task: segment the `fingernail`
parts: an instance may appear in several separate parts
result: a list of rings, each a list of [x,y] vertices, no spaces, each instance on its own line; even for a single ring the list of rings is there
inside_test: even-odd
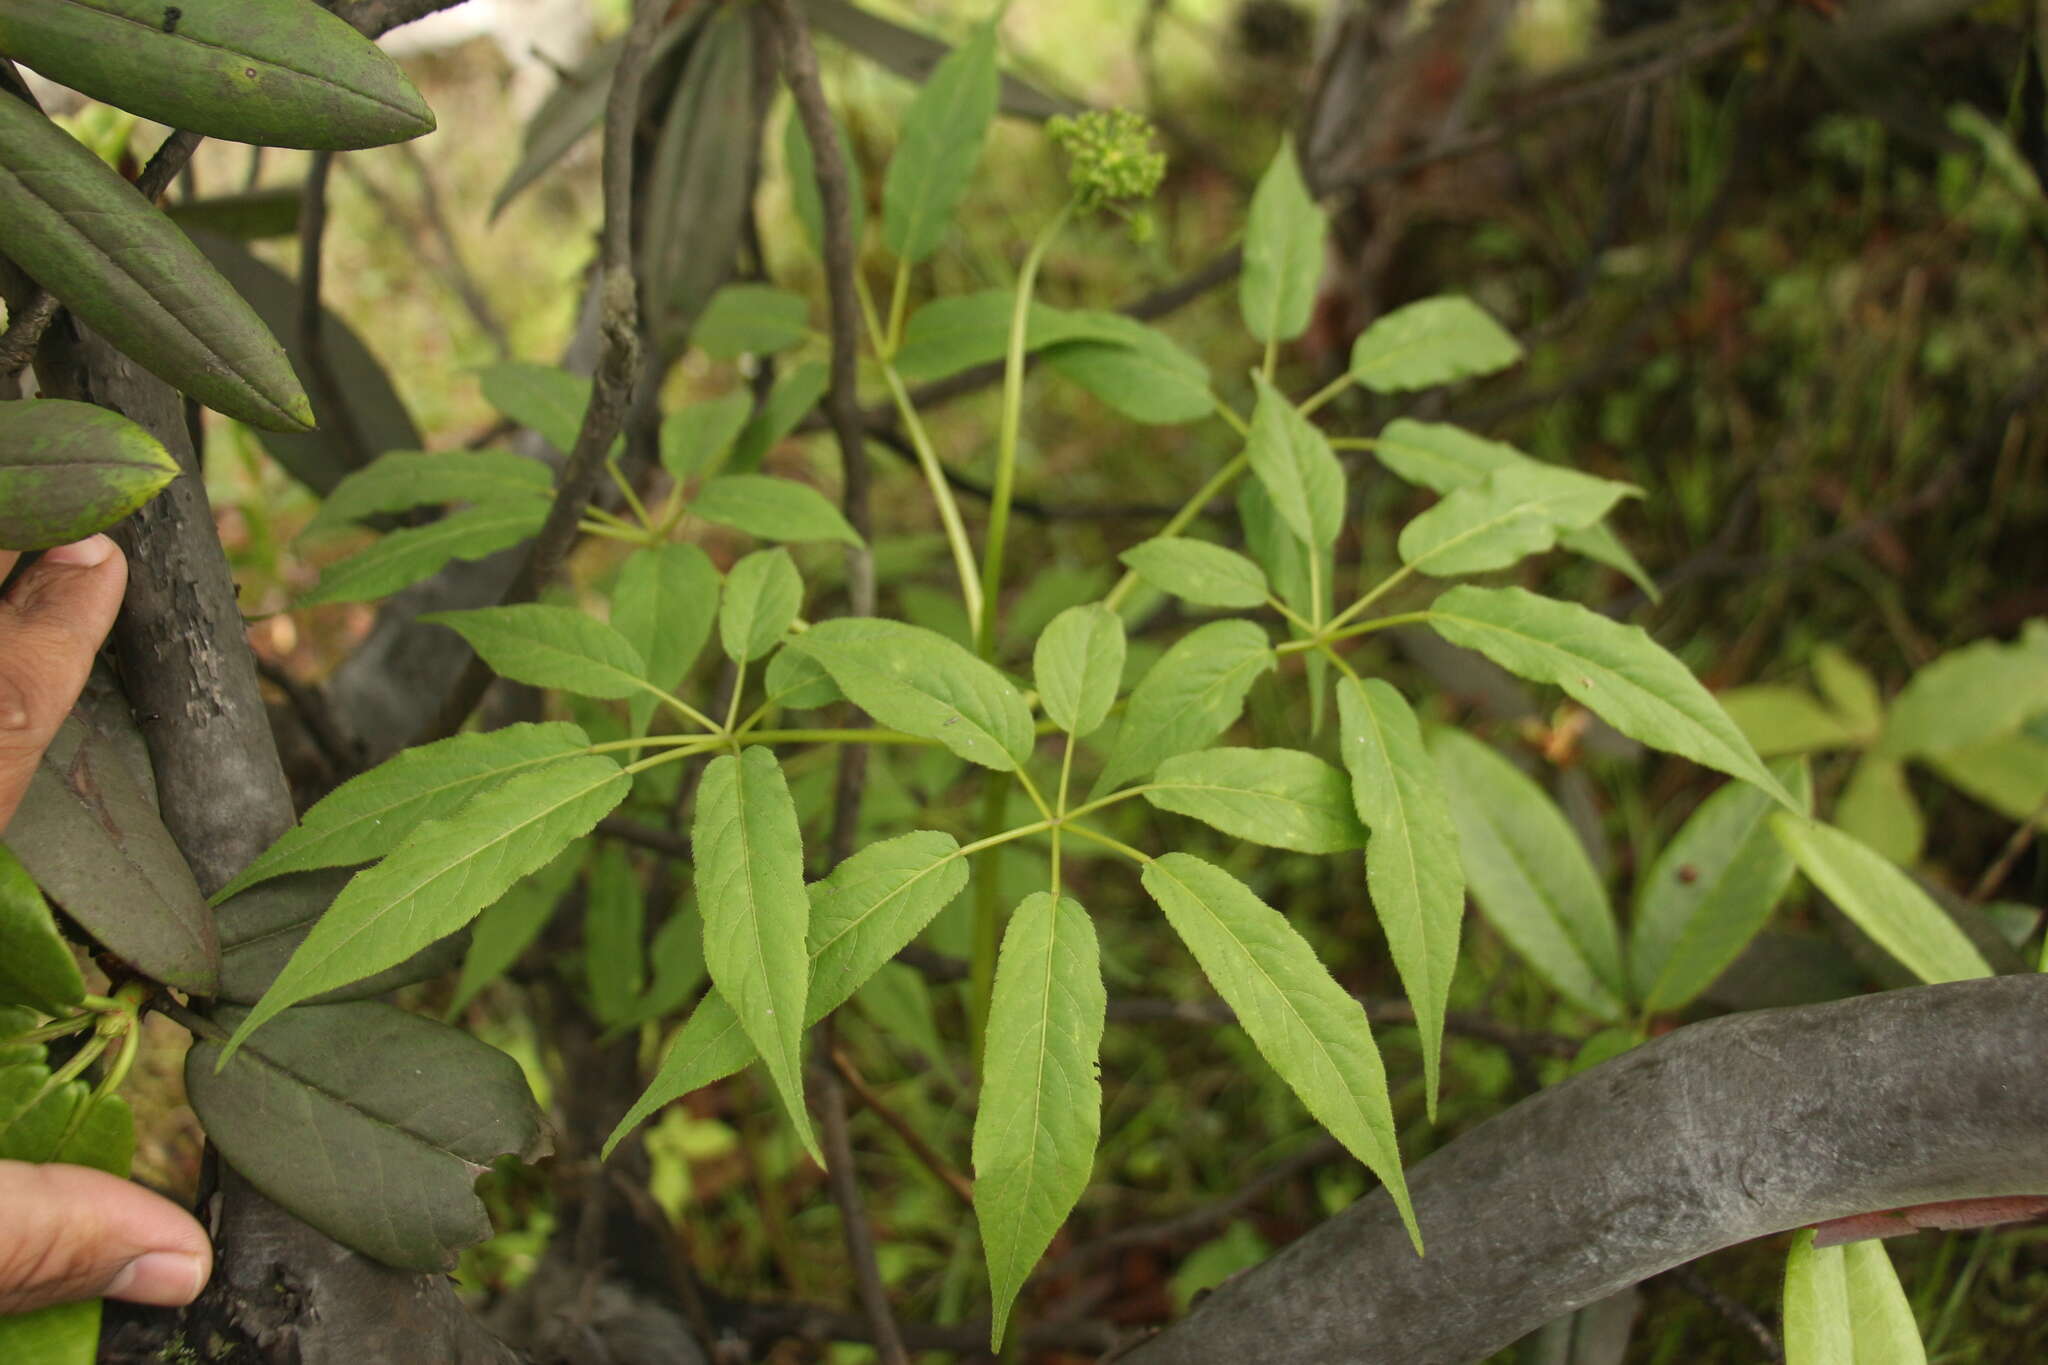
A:
[[[142,1255],[123,1268],[107,1286],[103,1296],[158,1306],[181,1306],[192,1301],[204,1286],[208,1270],[201,1258],[185,1253],[153,1252]]]
[[[105,534],[97,534],[82,540],[48,549],[42,557],[42,562],[68,565],[83,568],[91,568],[106,562],[115,552],[115,545]]]

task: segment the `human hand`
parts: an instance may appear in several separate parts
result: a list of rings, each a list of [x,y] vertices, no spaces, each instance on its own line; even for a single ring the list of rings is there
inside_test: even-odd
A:
[[[212,1251],[202,1227],[179,1205],[125,1179],[81,1166],[0,1161],[0,1314],[18,1313],[60,1302],[103,1296],[162,1306],[185,1304],[195,1297],[211,1273]],[[46,552],[0,599],[0,834],[10,821],[49,742],[81,691],[96,652],[113,622],[127,583],[125,559],[109,538],[96,536]],[[0,582],[14,568],[18,554],[0,549]]]

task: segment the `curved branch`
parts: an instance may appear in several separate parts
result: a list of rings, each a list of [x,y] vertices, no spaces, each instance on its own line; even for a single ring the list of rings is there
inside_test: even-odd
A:
[[[1684,1028],[1571,1079],[1482,1124],[1412,1168],[1408,1180],[1428,1252],[1416,1258],[1382,1189],[1207,1297],[1189,1317],[1118,1359],[1126,1365],[1264,1365],[1374,1359],[1413,1365],[1456,1365],[1488,1356],[1550,1319],[1696,1257],[1739,1242],[1852,1214],[1943,1201],[2048,1192],[2048,976],[2012,976],[1864,996],[1825,1005],[1734,1015]]]

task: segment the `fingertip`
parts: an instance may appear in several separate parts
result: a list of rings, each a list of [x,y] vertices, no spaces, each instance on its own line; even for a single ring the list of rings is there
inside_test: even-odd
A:
[[[140,1256],[123,1267],[107,1285],[103,1296],[152,1306],[175,1307],[190,1303],[198,1296],[210,1276],[210,1258],[179,1252],[153,1251]]]
[[[105,534],[96,534],[82,540],[55,547],[43,552],[42,563],[65,565],[78,568],[94,568],[118,556],[120,552],[113,540]]]

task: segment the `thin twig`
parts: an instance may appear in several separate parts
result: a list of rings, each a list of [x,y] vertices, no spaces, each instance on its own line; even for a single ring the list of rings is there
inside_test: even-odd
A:
[[[281,692],[305,728],[308,735],[334,773],[337,782],[361,771],[363,765],[362,748],[344,729],[325,695],[318,686],[300,682],[283,667],[256,654],[255,663],[259,676]]]
[[[492,340],[500,356],[510,355],[512,348],[508,333],[469,267],[445,209],[438,184],[429,165],[411,143],[401,143],[398,150],[411,167],[420,187],[421,204],[426,221],[441,246],[452,287],[477,324]]]
[[[2048,816],[2048,798],[2044,798],[2012,834],[1996,859],[1985,871],[1973,888],[1968,898],[1971,904],[1982,904],[2002,885],[2016,863],[2033,841],[2043,818]]]
[[[688,861],[691,856],[690,842],[682,836],[661,828],[623,817],[609,816],[600,820],[595,830],[599,834],[673,858]]]
[[[599,268],[602,347],[593,377],[593,391],[572,449],[559,474],[553,504],[524,565],[502,597],[505,604],[531,602],[554,577],[577,539],[579,524],[604,467],[605,458],[624,423],[640,367],[638,300],[632,259],[633,137],[653,41],[668,11],[664,0],[636,0],[632,23],[622,45],[606,107],[602,165],[603,218]],[[487,690],[494,675],[473,655],[423,740],[455,734]]]
[[[899,1114],[868,1083],[851,1058],[842,1049],[835,1047],[830,1052],[830,1058],[839,1075],[867,1108],[886,1124],[905,1144],[922,1164],[970,1208],[973,1201],[973,1182],[949,1163]]]
[[[351,468],[359,468],[368,463],[371,456],[327,351],[321,294],[324,269],[323,243],[328,214],[328,185],[336,153],[316,150],[311,157],[303,187],[300,220],[297,330],[301,356],[320,424],[342,445]]]
[[[833,1069],[820,1066],[812,1069],[812,1088],[820,1115],[821,1140],[827,1157],[827,1182],[840,1213],[844,1240],[855,1277],[857,1294],[871,1331],[873,1344],[884,1365],[909,1365],[908,1356],[892,1311],[878,1264],[873,1233],[858,1184],[850,1138],[844,1092]],[[818,1051],[830,1056],[836,1050],[834,1026],[830,1015],[818,1026]]]
[[[1762,1352],[1761,1360],[1776,1364],[1785,1361],[1784,1350],[1778,1338],[1756,1313],[1706,1280],[1699,1272],[1696,1263],[1686,1263],[1666,1272],[1663,1277],[1699,1300],[1718,1316],[1751,1338]]]

